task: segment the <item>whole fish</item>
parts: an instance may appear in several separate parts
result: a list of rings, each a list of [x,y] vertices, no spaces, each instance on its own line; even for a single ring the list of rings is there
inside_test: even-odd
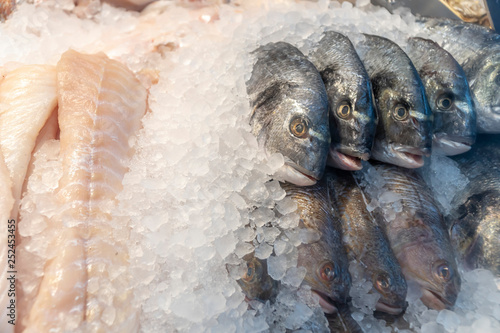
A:
[[[307,187],[301,187],[289,184],[282,184],[287,194],[297,205],[297,211],[300,216],[299,227],[305,228],[314,233],[318,237],[309,242],[298,246],[298,266],[306,268],[306,273],[303,284],[311,287],[312,292],[319,296],[319,303],[325,313],[337,313],[338,309],[335,304],[339,303],[343,304],[347,303],[351,282],[351,278],[348,269],[347,255],[343,246],[341,226],[336,213],[332,208],[331,202],[333,189],[327,187],[327,182],[323,179],[313,186]]]
[[[463,153],[469,150],[475,141],[476,133],[476,115],[466,75],[461,67],[453,57],[436,43],[427,39],[414,37],[408,39],[407,53],[417,70],[424,85],[427,99],[434,117],[433,144],[433,151],[438,151],[447,155],[455,155]]]
[[[427,307],[439,310],[452,307],[455,303],[462,283],[457,269],[455,256],[443,218],[433,198],[429,189],[419,174],[414,171],[385,164],[373,165],[385,183],[383,187],[383,193],[375,194],[379,200],[386,199],[377,212],[384,217],[383,226],[392,248],[401,266],[404,275],[407,281],[414,281],[419,285],[422,292],[421,300]],[[371,200],[375,199],[372,194],[368,194]],[[399,205],[399,209],[394,207]]]
[[[479,137],[477,143],[469,153],[452,158],[457,162],[461,172],[468,178],[469,182],[464,190],[456,194],[453,203],[456,207],[450,218],[451,236],[453,244],[467,269],[484,268],[489,269],[500,277],[500,139],[491,135],[484,135]]]
[[[368,160],[372,149],[377,121],[376,114],[373,104],[372,91],[369,77],[351,42],[346,36],[334,31],[327,31],[315,49],[308,56],[320,73],[326,88],[330,107],[329,122],[331,138],[331,144],[327,164],[340,169],[349,170],[358,170],[362,168],[361,160]]]
[[[352,173],[344,172],[328,172],[326,176],[334,187],[336,196],[335,205],[339,211],[342,224],[343,240],[350,260],[363,268],[363,278],[373,283],[372,293],[378,293],[381,297],[376,305],[376,310],[393,315],[397,315],[403,312],[407,305],[406,301],[407,285],[399,264],[393,253],[386,235],[372,214],[367,210],[367,200]]]
[[[251,253],[242,258],[246,261],[247,270],[244,275],[237,282],[240,286],[247,299],[252,300],[257,300],[263,302],[268,300],[273,301],[276,297],[279,284],[276,280],[272,279],[268,273],[267,268],[267,261],[256,258],[253,253]]]
[[[432,144],[432,115],[425,96],[423,85],[416,70],[408,57],[398,45],[383,37],[366,34],[364,40],[357,45],[358,52],[370,77],[379,118],[372,155],[373,159],[409,168],[417,168],[423,166],[424,162],[422,155],[430,155]]]
[[[477,129],[479,133],[500,133],[500,35],[493,31],[475,24],[443,19],[430,19],[422,18],[420,21],[424,27],[427,34],[433,39],[439,42],[441,46],[449,52],[463,68],[470,86],[474,101],[477,115]]]
[[[257,58],[251,77],[247,84],[247,92],[249,96],[252,110],[250,121],[253,133],[268,154],[281,153],[285,159],[285,165],[281,171],[282,177],[287,181],[300,186],[307,186],[316,183],[321,177],[324,171],[330,143],[330,135],[328,123],[328,100],[325,88],[320,75],[312,63],[296,48],[288,43],[280,42],[268,44],[259,48],[254,52]]]

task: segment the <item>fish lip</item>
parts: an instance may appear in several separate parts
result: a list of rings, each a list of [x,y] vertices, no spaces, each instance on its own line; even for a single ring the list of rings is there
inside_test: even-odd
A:
[[[405,307],[398,307],[390,305],[381,301],[377,301],[375,308],[377,312],[378,311],[390,314],[391,315],[398,315],[402,313],[406,308],[406,304],[405,303]]]
[[[275,173],[275,176],[281,178],[285,181],[294,184],[298,186],[311,186],[317,183],[318,179],[307,173],[302,170],[306,170],[305,169],[290,161],[286,161],[284,165]]]
[[[472,138],[463,137],[459,137],[441,136],[435,134],[433,137],[433,142],[436,143],[437,149],[443,151],[447,156],[451,156],[461,154],[466,152],[470,150],[472,145],[474,141]]]
[[[421,168],[424,164],[423,155],[430,156],[430,149],[426,148],[420,148],[400,146],[393,146],[393,151],[401,161],[400,167],[401,166],[408,168]]]
[[[434,303],[438,305],[439,306],[438,308],[432,307],[434,309],[438,310],[447,309],[451,308],[452,304],[452,303],[443,297],[438,293],[432,290],[426,288],[422,288],[422,295],[421,299],[424,304],[430,308],[431,308],[428,304]]]
[[[327,165],[340,169],[344,170],[355,171],[362,169],[361,159],[347,154],[345,154],[334,148],[330,148],[328,157],[327,161]]]
[[[334,304],[334,302],[330,297],[323,293],[319,291],[315,290],[310,290],[319,297],[319,304],[323,310],[324,313],[330,314],[334,314],[338,313],[338,309]]]

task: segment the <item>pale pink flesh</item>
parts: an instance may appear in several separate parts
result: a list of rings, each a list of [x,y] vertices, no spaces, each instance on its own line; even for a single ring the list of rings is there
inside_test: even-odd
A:
[[[362,168],[361,159],[351,156],[342,153],[337,150],[331,148],[329,152],[327,163],[328,165],[339,169],[351,171],[361,170]]]
[[[83,55],[71,50],[63,54],[57,66],[58,76],[60,141],[63,172],[57,192],[60,205],[68,208],[51,220],[51,226],[58,229],[59,236],[56,243],[48,246],[60,248],[61,252],[47,262],[37,296],[25,321],[27,331],[38,332],[47,332],[54,329],[69,331],[86,324],[99,329],[95,331],[106,331],[106,324],[99,325],[100,316],[107,306],[115,307],[117,313],[112,328],[125,332],[137,330],[137,314],[131,299],[131,290],[117,290],[113,296],[111,305],[105,304],[99,298],[99,288],[87,289],[89,282],[105,285],[113,282],[107,268],[113,265],[120,268],[128,266],[128,255],[125,246],[112,237],[114,232],[119,227],[111,223],[111,210],[115,204],[115,198],[122,188],[121,181],[127,169],[125,164],[132,152],[127,142],[140,126],[140,120],[146,109],[147,92],[126,67],[102,54],[94,55]]]
[[[18,68],[8,73],[0,85],[0,120],[0,147],[3,154],[5,163],[9,171],[13,186],[12,190],[15,202],[12,214],[17,219],[18,204],[21,197],[21,191],[33,150],[39,133],[57,104],[56,72],[54,66],[36,65],[31,65]]]
[[[9,275],[8,273],[7,275],[8,267],[7,257],[9,248],[8,245],[8,225],[7,221],[12,218],[11,215],[11,211],[14,204],[14,199],[12,195],[12,184],[7,167],[5,164],[2,153],[0,155],[0,218],[4,225],[0,232],[1,241],[0,242],[0,261],[2,264],[0,270],[0,277],[1,281],[0,286],[0,307],[1,305],[0,315],[3,320],[0,321],[0,332],[4,332],[9,333],[14,331],[14,326],[7,322],[12,318],[8,317],[9,309],[7,309],[10,303],[10,297],[8,297],[8,291],[11,285],[7,279]]]
[[[55,66],[35,65],[20,67],[6,73],[0,84],[0,178],[0,202],[0,215],[5,224],[4,230],[0,232],[1,242],[0,258],[3,263],[0,273],[1,280],[0,285],[0,303],[2,318],[9,318],[5,312],[11,300],[16,300],[15,296],[7,298],[7,292],[11,285],[7,279],[8,270],[16,271],[19,267],[19,259],[13,269],[8,269],[6,256],[9,249],[7,241],[7,222],[10,218],[14,220],[13,230],[17,230],[18,211],[24,182],[33,150],[38,135],[57,103],[56,80]],[[15,327],[5,320],[0,323],[0,332],[13,332]],[[14,243],[19,244],[19,239]],[[16,325],[19,317],[16,317]]]

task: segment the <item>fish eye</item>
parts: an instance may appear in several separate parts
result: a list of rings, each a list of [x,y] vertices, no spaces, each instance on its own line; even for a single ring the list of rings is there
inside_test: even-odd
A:
[[[255,274],[255,264],[252,262],[248,262],[247,265],[247,271],[242,278],[244,281],[248,282],[252,280],[254,278]]]
[[[347,102],[342,102],[337,109],[337,114],[340,118],[344,119],[348,118],[351,114],[351,107],[349,103]]]
[[[308,127],[307,123],[304,119],[300,118],[296,118],[291,121],[290,126],[290,132],[296,137],[301,138],[305,137],[308,131]]]
[[[337,275],[335,271],[334,264],[329,262],[327,263],[326,263],[321,267],[320,274],[321,279],[325,280],[326,281],[333,281],[336,277]]]
[[[375,286],[379,291],[383,292],[388,290],[390,286],[390,278],[385,274],[379,274],[376,279],[375,282]]]
[[[436,271],[435,273],[439,279],[440,279],[446,282],[450,280],[452,273],[450,268],[448,264],[446,263],[442,263],[436,267]]]
[[[393,114],[396,120],[402,121],[407,119],[409,115],[409,113],[406,107],[400,104],[398,104],[394,109]]]
[[[500,73],[498,74],[497,75],[494,80],[496,85],[500,86]]]
[[[449,110],[453,103],[453,96],[449,94],[443,94],[439,96],[436,102],[437,107],[441,110]]]

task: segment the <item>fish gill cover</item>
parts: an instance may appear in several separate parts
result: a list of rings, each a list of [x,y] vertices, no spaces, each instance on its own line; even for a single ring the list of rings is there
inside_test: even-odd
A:
[[[143,120],[143,128],[131,143],[135,151],[112,219],[123,223],[128,227],[117,233],[126,241],[130,264],[126,272],[120,267],[108,267],[110,275],[130,274],[129,285],[118,286],[133,291],[141,332],[175,331],[240,332],[284,331],[302,328],[316,332],[328,331],[328,324],[317,302],[308,289],[299,287],[306,273],[297,266],[296,246],[309,241],[313,236],[298,229],[297,207],[285,194],[278,182],[269,176],[283,165],[285,159],[278,154],[265,158],[250,130],[248,116],[250,112],[245,83],[250,78],[253,60],[249,54],[259,46],[272,42],[284,41],[296,46],[305,53],[318,41],[327,27],[333,27],[356,41],[355,32],[378,34],[397,42],[420,31],[412,14],[404,11],[394,15],[359,0],[357,8],[348,2],[269,1],[202,7],[178,6],[169,2],[159,3],[140,14],[124,11],[105,4],[92,20],[67,15],[66,2],[44,2],[36,6],[24,3],[0,26],[0,62],[5,69],[17,67],[11,62],[55,64],[69,47],[87,53],[102,51],[125,64],[133,71],[157,75],[158,83],[150,88],[148,104],[150,110]],[[465,331],[496,332],[500,327],[500,302],[499,281],[488,270],[475,270],[462,275],[462,291],[453,310],[431,311],[420,301],[418,292],[411,288],[407,298],[409,306],[403,318],[409,324],[399,332]],[[35,164],[21,208],[20,235],[30,237],[30,250],[33,255],[43,255],[44,233],[51,232],[45,220],[59,209],[49,194],[55,190],[62,167],[57,141],[48,141],[35,156]],[[269,274],[283,283],[275,303],[246,302],[237,281],[247,271],[243,257],[254,251],[258,258],[267,260]],[[352,315],[366,332],[390,332],[391,328],[359,308]],[[95,325],[104,331],[116,331],[119,309],[110,305],[97,315]],[[453,164],[436,162],[433,170],[448,176],[460,173]],[[96,289],[105,297],[116,292],[117,286],[95,283],[88,286]],[[359,300],[372,288],[368,285],[352,291]],[[454,178],[437,176],[442,185],[441,189],[454,182]],[[19,276],[19,280],[26,279],[18,288],[33,288],[28,277]],[[44,268],[38,265],[32,269],[39,276]],[[389,192],[379,198],[394,201]],[[227,264],[235,268],[228,273]],[[452,194],[444,193],[444,201]]]

